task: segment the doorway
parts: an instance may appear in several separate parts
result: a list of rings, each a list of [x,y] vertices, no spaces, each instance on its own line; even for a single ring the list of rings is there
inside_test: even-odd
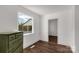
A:
[[[58,29],[57,23],[57,19],[51,19],[49,20],[48,21],[48,40],[50,43],[54,43],[57,44],[58,38],[57,33],[58,35],[57,31],[58,33],[57,29]]]

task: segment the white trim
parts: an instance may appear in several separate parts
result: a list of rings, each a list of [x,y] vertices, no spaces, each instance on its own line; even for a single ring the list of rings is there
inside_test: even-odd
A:
[[[58,18],[51,18],[53,19],[48,19],[48,31],[49,33],[49,21],[52,20],[56,20],[57,22],[57,38],[58,36]],[[57,39],[57,44],[58,42],[58,37]],[[49,38],[48,36],[48,40],[49,42]],[[48,35],[49,35],[50,34],[48,34]]]
[[[33,33],[25,33],[27,34],[23,34],[23,36],[28,35],[35,34]]]

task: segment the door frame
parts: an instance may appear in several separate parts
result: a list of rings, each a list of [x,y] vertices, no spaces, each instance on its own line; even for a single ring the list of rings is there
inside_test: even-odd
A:
[[[56,18],[52,19],[48,19],[48,43],[49,41],[49,21],[52,20],[57,20],[57,44],[58,42],[58,19]]]

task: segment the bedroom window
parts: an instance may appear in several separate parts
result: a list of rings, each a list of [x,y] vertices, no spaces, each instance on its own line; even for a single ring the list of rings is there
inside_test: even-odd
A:
[[[18,15],[18,30],[23,32],[25,34],[29,33],[33,33],[33,18],[23,13],[19,12]]]

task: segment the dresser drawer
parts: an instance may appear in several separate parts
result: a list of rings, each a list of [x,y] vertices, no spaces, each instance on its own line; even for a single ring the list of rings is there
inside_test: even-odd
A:
[[[19,49],[19,53],[23,53],[23,45],[21,44],[19,48],[17,49]]]
[[[7,52],[12,53],[15,51],[15,50],[16,49],[12,49]]]
[[[12,53],[19,53],[19,50],[17,49]]]
[[[16,53],[22,53],[23,52],[23,48],[22,44],[13,52]]]
[[[16,39],[22,39],[23,35],[23,33],[17,33],[16,35]]]
[[[9,50],[16,49],[18,44],[19,44],[19,41],[15,39],[15,40],[9,42]],[[18,42],[18,43],[17,44],[17,42]]]
[[[14,40],[15,39],[15,35],[9,35],[9,41]]]
[[[9,50],[11,50],[16,46],[15,43],[16,45],[15,41],[16,40],[11,40],[13,41],[9,41]]]
[[[14,40],[9,42],[9,51],[13,51],[18,48],[22,43],[23,45],[22,40],[18,40],[16,39]],[[18,42],[18,43],[17,44],[17,42]]]

